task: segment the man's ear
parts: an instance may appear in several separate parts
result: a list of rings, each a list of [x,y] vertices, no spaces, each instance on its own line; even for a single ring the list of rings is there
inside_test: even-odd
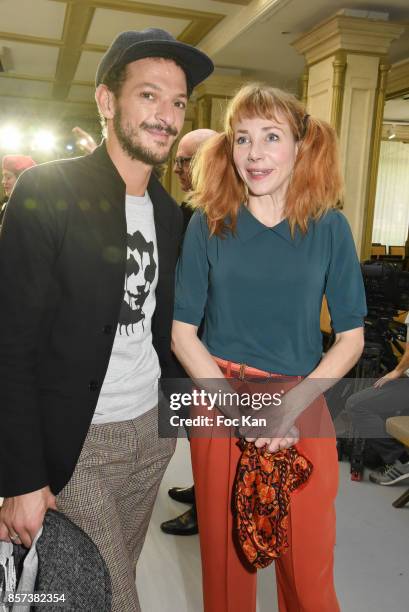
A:
[[[97,88],[95,92],[95,99],[99,110],[102,115],[107,119],[113,119],[115,112],[115,104],[114,95],[105,84],[100,84]]]

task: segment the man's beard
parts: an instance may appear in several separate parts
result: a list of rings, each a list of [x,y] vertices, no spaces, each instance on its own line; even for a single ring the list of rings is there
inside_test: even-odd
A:
[[[169,155],[170,147],[164,153],[157,153],[133,141],[138,131],[132,128],[129,123],[124,128],[122,125],[122,113],[120,108],[118,107],[113,120],[113,127],[117,138],[122,148],[128,155],[131,159],[140,161],[148,165],[152,166],[164,163],[167,159]],[[167,134],[177,137],[177,131],[173,128],[169,126],[165,128],[159,124],[149,124],[142,122],[139,127],[141,129],[163,129]]]

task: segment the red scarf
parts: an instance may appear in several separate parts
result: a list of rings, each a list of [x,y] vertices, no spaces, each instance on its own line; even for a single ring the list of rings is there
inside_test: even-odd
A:
[[[256,448],[253,442],[247,442],[242,439],[237,443],[243,452],[238,466],[234,491],[234,506],[236,517],[236,528],[240,545],[246,557],[252,566],[259,569],[266,567],[275,559],[281,556],[288,548],[287,529],[290,493],[307,481],[313,469],[312,463],[298,452],[294,446],[274,453],[267,452],[264,447],[260,449]]]

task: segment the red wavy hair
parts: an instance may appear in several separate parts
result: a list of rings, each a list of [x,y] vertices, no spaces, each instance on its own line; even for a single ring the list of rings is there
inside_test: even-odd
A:
[[[248,198],[247,187],[237,172],[233,161],[234,123],[243,118],[260,117],[280,122],[288,122],[295,140],[299,145],[291,180],[287,191],[284,216],[288,219],[293,236],[297,225],[304,234],[307,230],[309,220],[319,218],[330,209],[337,207],[342,197],[343,183],[340,167],[337,136],[334,129],[327,123],[306,114],[305,106],[290,93],[266,85],[254,83],[242,87],[230,102],[226,112],[224,131],[205,142],[196,155],[192,165],[192,180],[193,190],[189,196],[192,203],[203,210],[207,217],[210,234],[222,235],[227,231],[235,231],[239,208]]]

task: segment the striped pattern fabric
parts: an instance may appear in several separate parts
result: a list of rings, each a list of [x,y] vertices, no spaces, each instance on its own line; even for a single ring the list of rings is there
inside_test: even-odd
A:
[[[158,438],[158,411],[157,407],[137,418],[123,422],[91,425],[75,470],[70,481],[57,497],[57,507],[92,538],[104,558],[110,573],[112,585],[112,612],[141,612],[135,582],[135,568],[143,545],[157,492],[165,470],[174,451],[176,439]]]

